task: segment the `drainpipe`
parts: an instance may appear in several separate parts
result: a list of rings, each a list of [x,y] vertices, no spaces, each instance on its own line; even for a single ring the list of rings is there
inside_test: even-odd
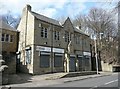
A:
[[[82,57],[83,55],[82,59],[81,64],[82,68],[81,66],[82,69],[81,69],[83,72],[83,62],[84,54],[83,54],[84,50],[83,43],[83,35],[82,37],[82,55],[83,53]]]
[[[25,30],[25,45],[23,50],[24,54],[23,52],[24,56],[24,64],[26,64],[25,61],[25,51],[27,39],[26,40],[27,36],[27,26],[28,14],[28,9],[26,13],[26,17]]]
[[[51,61],[50,59],[51,63],[51,73],[55,72],[54,71],[54,59],[53,46],[53,33],[54,27],[52,23],[51,25],[51,29],[52,27],[51,32]]]

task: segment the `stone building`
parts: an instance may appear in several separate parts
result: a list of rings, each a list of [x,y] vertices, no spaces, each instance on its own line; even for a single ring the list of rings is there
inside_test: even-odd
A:
[[[0,30],[1,28],[0,35],[1,39],[0,48],[2,52],[2,58],[5,62],[8,67],[8,73],[16,73],[16,54],[18,46],[17,47],[18,43],[17,45],[18,41],[18,34],[17,30],[5,23],[6,22],[0,21],[1,22],[0,25]]]
[[[81,32],[78,28],[74,27],[71,21],[70,20],[68,17],[62,26],[59,21],[44,16],[32,11],[30,5],[26,5],[22,12],[21,20],[19,24],[17,29],[20,33],[19,38],[18,57],[20,69],[20,71],[27,73],[36,74],[48,73],[53,72],[62,72],[89,71],[91,70],[90,48],[90,40],[89,36]]]

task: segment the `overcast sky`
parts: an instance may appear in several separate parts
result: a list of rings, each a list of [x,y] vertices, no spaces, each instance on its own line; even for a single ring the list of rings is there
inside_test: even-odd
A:
[[[16,16],[21,15],[23,7],[25,7],[26,4],[30,4],[32,7],[32,11],[35,11],[36,12],[52,18],[59,18],[65,16],[63,17],[68,17],[68,16],[72,18],[73,18],[80,13],[85,14],[87,14],[90,9],[91,8],[95,7],[99,7],[107,9],[112,9],[117,4],[114,4],[120,0],[0,0],[0,14],[4,14],[8,12],[6,11],[11,11],[11,13],[15,16],[13,17],[18,17]],[[113,3],[110,3],[111,2]]]

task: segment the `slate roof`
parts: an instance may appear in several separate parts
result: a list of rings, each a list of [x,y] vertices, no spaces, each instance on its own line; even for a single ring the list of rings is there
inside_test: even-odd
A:
[[[69,16],[65,21],[63,25],[58,21],[54,19],[48,17],[35,12],[31,11],[30,11],[32,15],[36,17],[36,18],[49,23],[62,27],[63,27],[63,26],[68,19],[70,20]],[[88,35],[81,31],[79,31],[81,30],[75,27],[72,28],[74,28],[74,32],[75,31],[88,36]],[[72,23],[72,25],[73,25],[73,24]]]
[[[89,36],[89,35],[81,31],[79,28],[75,27],[74,26],[74,31],[75,31],[79,33],[83,34],[87,36]]]
[[[16,29],[10,26],[1,20],[0,23],[0,27],[1,29],[5,29],[14,31],[18,31]]]
[[[54,19],[47,17],[43,15],[41,15],[35,12],[31,12],[33,16],[34,16],[39,19],[46,22],[59,26],[61,26],[60,22]]]

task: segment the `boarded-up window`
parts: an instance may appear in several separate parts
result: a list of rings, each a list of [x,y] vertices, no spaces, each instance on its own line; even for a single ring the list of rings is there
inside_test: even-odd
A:
[[[54,66],[57,67],[62,67],[63,63],[62,58],[64,56],[60,55],[55,55],[54,60]]]
[[[49,53],[41,52],[40,55],[40,66],[41,68],[45,68],[50,67],[50,63],[49,58],[50,60],[50,54]]]

